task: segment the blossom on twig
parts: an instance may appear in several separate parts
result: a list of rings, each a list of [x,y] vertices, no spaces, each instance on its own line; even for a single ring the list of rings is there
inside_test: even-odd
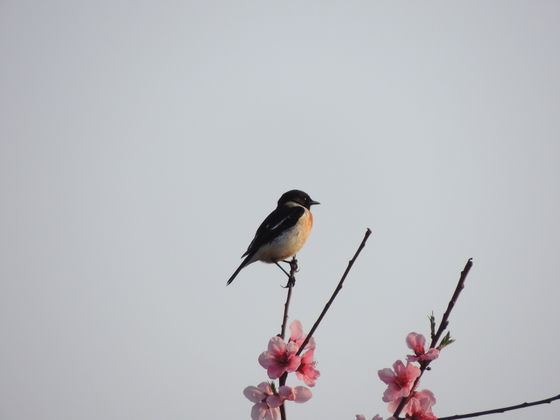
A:
[[[425,389],[420,391],[413,391],[410,396],[407,402],[404,406],[402,410],[405,414],[409,414],[413,412],[412,406],[413,404],[413,400],[420,402],[425,411],[431,413],[431,407],[436,404],[436,399],[434,395],[431,391]],[[401,397],[393,401],[388,404],[388,410],[394,413],[404,397]],[[415,410],[416,412],[419,410]]]
[[[289,401],[293,401],[297,403],[303,403],[308,401],[312,396],[312,392],[307,388],[303,386],[298,386],[293,388],[288,386],[280,386],[278,392],[278,397],[281,399],[282,403],[287,400]]]
[[[296,372],[296,376],[301,380],[307,385],[311,387],[315,386],[316,381],[319,377],[320,373],[315,367],[316,363],[314,360],[314,350],[313,348],[306,351],[303,355],[301,359],[301,363]]]
[[[263,352],[259,357],[258,361],[266,370],[270,379],[276,379],[283,375],[286,372],[295,372],[301,364],[301,356],[295,356],[298,349],[297,343],[293,342],[286,343],[281,337],[276,336],[271,338],[268,345],[268,351]]]
[[[407,355],[407,361],[411,362],[415,362],[433,360],[439,357],[439,351],[435,348],[430,348],[426,353],[425,348],[425,338],[422,334],[418,334],[414,332],[408,334],[406,338],[406,343],[409,348],[414,351],[415,355]]]
[[[295,320],[290,324],[291,336],[287,345],[281,337],[276,336],[270,339],[268,346],[268,350],[262,353],[259,357],[259,363],[266,369],[270,379],[276,379],[282,376],[286,372],[290,373],[295,372],[298,378],[303,381],[309,386],[315,386],[316,381],[321,373],[315,368],[316,364],[314,358],[315,341],[312,337],[305,347],[307,350],[300,356],[295,355],[308,335],[303,334],[303,330],[300,320]]]
[[[277,404],[276,400],[269,401],[274,395],[271,385],[267,382],[263,382],[256,387],[254,386],[249,386],[244,389],[243,393],[250,401],[255,403],[251,411],[251,420],[280,420],[280,410],[278,407],[282,404]]]
[[[320,374],[320,373],[315,367],[316,364],[314,360],[314,350],[316,346],[314,338],[312,336],[311,338],[305,347],[307,349],[301,357],[301,363],[296,372],[297,377],[307,385],[313,387]],[[291,335],[290,338],[290,342],[295,342],[299,349],[308,335],[304,334],[302,325],[299,320],[294,320],[290,326]]]
[[[393,370],[386,368],[378,371],[379,378],[389,386],[384,393],[382,400],[385,402],[390,402],[395,400],[400,397],[406,397],[412,389],[415,380],[421,374],[421,370],[408,362],[406,366],[404,365],[402,361],[398,360],[393,365]]]
[[[307,338],[307,334],[303,334],[303,328],[301,322],[298,320],[294,320],[290,325],[291,335],[289,341],[295,342],[299,348],[303,342]],[[316,347],[314,337],[311,337],[309,341],[305,347],[307,349],[313,349]]]
[[[309,400],[312,396],[311,390],[303,386],[299,386],[294,388],[287,386],[280,386],[276,394],[268,382],[263,382],[257,386],[249,386],[244,389],[243,393],[250,401],[255,403],[251,411],[251,420],[279,420],[281,415],[279,407],[287,400],[299,403],[303,403]]]
[[[410,398],[408,403],[409,407],[407,411],[407,418],[414,420],[437,420],[437,418],[432,412],[431,405],[432,407],[432,397],[435,404],[435,399],[430,391],[426,391],[432,396],[430,397],[420,397],[420,395],[417,395]]]

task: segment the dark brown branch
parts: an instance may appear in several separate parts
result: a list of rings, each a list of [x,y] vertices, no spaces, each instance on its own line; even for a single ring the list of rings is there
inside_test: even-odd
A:
[[[287,420],[286,412],[285,408],[285,404],[284,403],[278,408],[280,408],[281,420]]]
[[[283,319],[281,329],[280,337],[284,340],[285,336],[286,327],[288,319],[288,314],[290,302],[291,300],[292,290],[295,283],[295,274],[298,269],[297,260],[295,255],[290,262],[290,268],[289,279],[286,287],[288,290],[287,297],[284,310]],[[287,420],[285,405],[284,403],[280,407],[281,420]],[[284,386],[286,382],[287,378],[287,371],[279,379],[279,386]],[[277,264],[281,268],[281,267]]]
[[[329,301],[328,301],[319,317],[311,329],[306,338],[300,347],[296,355],[300,355],[318,327],[323,318],[330,307],[332,303],[343,286],[343,284],[348,274],[363,248],[364,248],[367,241],[372,232],[369,228],[368,228],[363,239],[354,256],[349,262],[347,267],[334,292]]]
[[[362,249],[364,248],[368,238],[371,234],[371,230],[368,228],[363,239],[354,256],[350,261],[335,291],[312,328],[296,354],[299,355],[303,350],[309,341],[334,300],[336,296],[342,287],[344,281]],[[288,294],[285,306],[283,320],[280,337],[284,340],[286,326],[288,317],[288,310],[293,286],[295,282],[295,274],[297,270],[297,261],[294,257],[290,263],[291,269],[290,276],[287,287],[288,289]],[[281,419],[286,420],[287,419],[286,415],[285,404],[281,404],[280,409]],[[285,385],[287,378],[287,372],[285,372],[279,379],[279,386]]]
[[[441,336],[449,324],[448,320],[451,312],[455,305],[462,290],[463,290],[465,281],[473,264],[471,257],[466,264],[461,274],[458,284],[445,312],[436,334],[432,337],[432,341],[430,345],[430,349],[436,347],[437,343],[441,337]]]
[[[467,262],[463,270],[453,295],[448,305],[448,307],[442,318],[442,320],[436,334],[432,336],[432,341],[429,348],[434,348],[445,330],[449,324],[448,320],[452,310],[454,307],[462,290],[463,290],[465,281],[473,264],[471,257]],[[421,378],[431,361],[432,360],[428,360],[420,362],[420,374],[415,381],[408,396],[402,399],[394,413],[393,416],[397,419],[402,410],[419,384]]]
[[[512,406],[490,410],[470,413],[464,414],[445,417],[439,417],[438,420],[455,420],[480,416],[499,413],[503,413],[509,411],[520,409],[543,404],[548,404],[556,400],[560,400],[560,394],[553,397],[538,401],[527,403],[527,402],[520,404]]]

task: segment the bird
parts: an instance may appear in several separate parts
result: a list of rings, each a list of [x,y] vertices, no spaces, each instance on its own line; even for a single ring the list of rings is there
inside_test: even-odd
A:
[[[310,206],[320,204],[318,201],[312,200],[308,194],[299,190],[290,190],[283,194],[278,201],[276,209],[266,217],[257,230],[254,238],[241,258],[246,257],[227,282],[226,286],[232,282],[243,268],[256,261],[262,261],[266,263],[277,263],[297,254],[305,243],[311,231],[313,223],[313,217],[310,211]]]

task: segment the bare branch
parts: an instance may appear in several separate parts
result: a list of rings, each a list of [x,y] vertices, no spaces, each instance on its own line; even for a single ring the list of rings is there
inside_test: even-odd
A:
[[[429,348],[434,348],[445,330],[449,324],[448,320],[452,310],[455,305],[462,290],[468,274],[473,264],[471,257],[467,262],[462,272],[454,293],[448,305],[448,307],[442,318],[439,328],[435,334],[432,333],[432,341]],[[397,420],[399,415],[406,404],[417,387],[423,374],[427,368],[431,361],[432,360],[425,360],[420,362],[420,374],[415,381],[408,396],[402,399],[393,415]],[[430,319],[432,332],[435,324],[434,325],[433,314]]]
[[[542,400],[527,403],[527,402],[520,404],[512,406],[501,408],[484,411],[470,413],[464,414],[445,417],[439,417],[438,420],[455,420],[480,416],[499,413],[503,413],[509,411],[520,409],[543,404],[548,404],[556,400],[560,400],[560,394],[553,397]]]
[[[372,232],[368,227],[365,234],[365,235],[353,258],[349,261],[348,266],[345,271],[334,292],[329,301],[328,301],[319,317],[313,326],[296,354],[298,355],[302,352],[314,333],[339,292],[342,288],[345,280],[354,263],[358,257],[363,248],[364,248],[367,241]]]
[[[442,334],[449,324],[448,320],[452,310],[454,307],[462,290],[463,290],[466,279],[471,268],[473,264],[472,258],[470,258],[466,264],[462,272],[458,283],[454,293],[449,303],[446,311],[443,316],[443,317],[436,334],[432,337],[432,341],[429,348],[434,348]]]

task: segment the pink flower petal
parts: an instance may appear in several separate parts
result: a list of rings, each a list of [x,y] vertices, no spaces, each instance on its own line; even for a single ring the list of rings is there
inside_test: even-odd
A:
[[[286,366],[285,370],[290,373],[294,372],[297,370],[301,363],[301,356],[291,356],[288,363]]]
[[[290,341],[292,341],[296,342],[303,337],[303,328],[301,323],[299,320],[295,320],[291,323],[290,328],[291,334]]]
[[[287,386],[281,386],[278,390],[278,396],[284,400],[288,400],[293,401],[297,403],[303,403],[309,400],[312,396],[311,391],[307,388],[303,386],[298,386],[294,388]]]
[[[423,408],[424,412],[431,412],[431,406],[435,404],[436,400],[434,394],[430,391],[425,389],[420,391],[413,391],[411,396],[408,402],[403,408],[403,413],[407,414],[412,413],[412,404],[413,400],[419,402]],[[388,411],[394,412],[400,404],[402,397],[393,401],[388,404]]]
[[[268,349],[272,356],[275,356],[279,354],[283,354],[286,350],[286,344],[282,338],[281,337],[275,336],[269,340]]]
[[[280,420],[281,416],[280,409],[278,408],[270,408],[268,411],[267,415],[265,418],[265,420]]]
[[[273,364],[268,367],[267,372],[268,375],[270,379],[277,379],[281,377],[284,373],[286,370],[285,366],[278,364]]]
[[[294,388],[295,395],[294,402],[298,403],[302,403],[306,402],[310,399],[312,398],[312,392],[307,388],[303,386],[298,386]]]
[[[257,403],[252,407],[251,414],[251,419],[254,420],[261,420],[265,419],[266,416],[269,409],[269,408],[268,404],[264,403]]]
[[[438,358],[439,356],[439,350],[435,348],[430,348],[423,356],[424,360],[434,360]]]
[[[291,342],[295,342],[297,346],[298,350],[301,346],[307,337],[307,334],[303,334],[303,330],[300,320],[295,320],[290,324],[291,335],[289,341]],[[316,346],[314,338],[312,336],[304,348],[308,349],[315,348]]]
[[[266,382],[261,382],[257,387],[264,393],[270,395],[274,394],[273,393],[270,383]]]
[[[249,386],[244,389],[243,393],[247,399],[248,399],[252,402],[257,403],[261,402],[266,396],[263,392],[256,387],[254,386]]]
[[[414,332],[411,333],[406,336],[406,342],[408,347],[414,351],[418,356],[418,354],[422,354],[424,353],[425,343],[425,338],[422,334],[418,334]]]
[[[268,405],[273,408],[276,408],[283,404],[284,400],[284,399],[279,396],[275,395],[271,395],[273,396],[268,397],[266,402],[267,402]]]
[[[261,354],[258,359],[259,364],[264,368],[267,369],[274,361],[270,353],[271,352],[266,351],[262,353]]]
[[[436,404],[436,399],[434,394],[430,391],[426,389],[417,392],[415,392],[415,398],[416,398],[421,401],[426,400],[429,404],[431,406]]]
[[[388,384],[392,383],[395,377],[395,373],[389,368],[385,368],[383,369],[378,371],[378,375],[381,380],[385,383]]]
[[[274,337],[269,340],[268,351],[263,352],[258,359],[259,362],[267,371],[269,378],[273,379],[277,379],[285,372],[295,372],[301,363],[301,356],[296,356],[298,348],[297,344],[293,342],[287,344],[279,337]]]
[[[289,342],[285,349],[285,351],[289,354],[287,355],[292,355],[296,354],[299,348],[297,344],[294,342]]]
[[[278,395],[285,400],[293,400],[295,397],[295,393],[294,388],[287,386],[280,386],[278,390]]]
[[[306,351],[302,357],[300,366],[296,372],[298,379],[303,380],[307,386],[315,386],[315,381],[320,377],[320,372],[315,368],[314,353],[314,349],[309,349],[311,350]]]
[[[382,381],[386,383],[388,387],[385,392],[382,399],[386,402],[390,402],[395,400],[400,397],[407,396],[414,384],[415,379],[419,376],[421,372],[419,368],[409,363],[406,366],[399,360],[393,364],[393,372],[388,368],[378,371],[378,375]]]

